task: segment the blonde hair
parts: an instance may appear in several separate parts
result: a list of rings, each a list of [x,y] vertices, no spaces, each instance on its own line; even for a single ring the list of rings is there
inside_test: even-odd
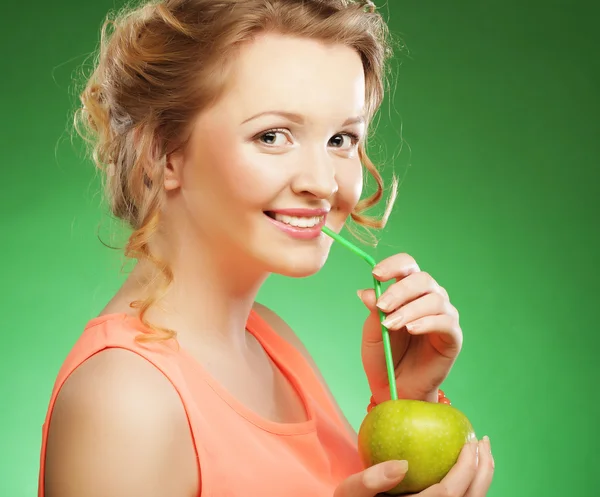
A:
[[[289,34],[352,47],[360,54],[365,72],[367,122],[371,121],[383,100],[387,65],[392,50],[387,25],[370,0],[161,0],[128,6],[115,13],[109,13],[102,25],[100,43],[93,70],[80,94],[81,107],[75,111],[74,122],[76,131],[89,145],[94,163],[102,172],[107,199],[113,215],[127,223],[133,229],[125,248],[125,257],[149,260],[161,270],[167,287],[174,280],[170,268],[149,250],[150,241],[158,228],[164,193],[162,188],[165,158],[170,153],[184,145],[192,116],[217,100],[225,90],[229,69],[239,46],[262,32]],[[383,228],[396,195],[397,181],[393,178],[390,198],[380,220],[363,214],[383,198],[384,186],[382,176],[369,158],[362,143],[359,150],[361,162],[376,182],[376,193],[359,201],[351,217],[358,225],[370,228]],[[131,303],[131,307],[138,308],[142,322],[153,332],[144,335],[143,340],[169,339],[176,334],[171,330],[153,326],[145,320],[145,312],[158,300],[154,295],[144,300]]]

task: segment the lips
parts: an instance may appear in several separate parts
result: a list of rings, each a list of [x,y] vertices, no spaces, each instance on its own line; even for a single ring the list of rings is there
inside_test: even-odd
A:
[[[288,209],[281,209],[265,211],[268,216],[274,218],[276,214],[285,215],[295,217],[318,217],[327,215],[329,213],[329,209],[320,209],[298,208],[292,208]]]
[[[281,209],[270,211],[265,211],[265,214],[275,226],[294,238],[307,239],[311,239],[320,236],[322,227],[325,223],[328,209],[312,209],[299,208],[295,209]]]

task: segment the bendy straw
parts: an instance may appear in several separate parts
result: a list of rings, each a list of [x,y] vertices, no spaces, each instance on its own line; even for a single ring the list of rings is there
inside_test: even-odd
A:
[[[390,398],[397,401],[397,391],[395,374],[388,329],[382,324],[381,326],[386,365],[390,390]],[[345,247],[365,261],[373,269],[376,264],[374,258],[350,242],[340,235],[323,226],[322,231],[327,235]],[[381,295],[381,282],[373,276],[373,282],[377,301]],[[385,319],[385,314],[379,309],[380,323]]]

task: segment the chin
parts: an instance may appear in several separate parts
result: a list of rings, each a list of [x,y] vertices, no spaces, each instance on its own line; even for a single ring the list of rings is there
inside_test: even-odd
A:
[[[293,248],[286,250],[281,250],[276,253],[271,253],[268,259],[269,272],[272,273],[295,278],[303,278],[311,276],[317,273],[324,265],[327,259],[329,253],[330,243],[326,241],[322,241],[316,245]]]
[[[289,266],[284,266],[277,268],[270,272],[277,274],[288,277],[297,278],[304,278],[312,276],[318,272],[324,265],[313,265],[301,264],[303,265]]]

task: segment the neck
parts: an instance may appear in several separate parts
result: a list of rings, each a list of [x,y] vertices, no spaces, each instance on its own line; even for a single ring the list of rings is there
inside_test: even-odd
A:
[[[164,294],[159,282],[156,295],[160,297],[146,314],[151,323],[176,330],[180,341],[208,340],[239,349],[245,347],[246,334],[245,329],[247,320],[260,287],[268,277],[268,273],[261,271],[250,261],[242,260],[238,254],[226,249],[212,250],[205,244],[198,242],[182,244],[176,253],[170,252],[166,258],[173,275],[173,280]],[[149,284],[153,281],[160,282],[164,281],[155,265],[147,261],[142,261],[137,264],[128,280],[129,289],[128,294],[135,293],[146,296],[151,292]]]

